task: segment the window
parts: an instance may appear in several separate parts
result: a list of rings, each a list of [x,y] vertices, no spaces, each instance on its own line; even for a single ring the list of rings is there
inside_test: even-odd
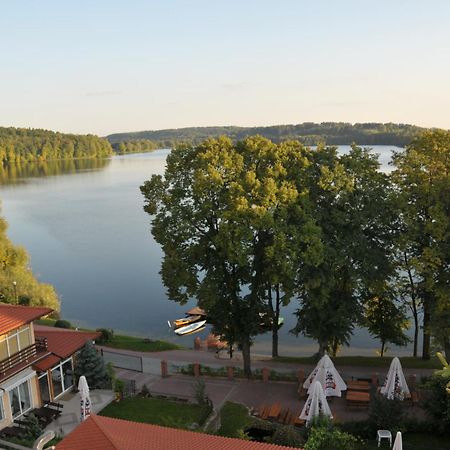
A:
[[[27,380],[9,391],[10,404],[12,413],[13,419],[15,419],[31,409],[31,397],[29,381]]]
[[[46,372],[39,376],[39,385],[41,396],[42,401],[45,403],[49,401],[50,401],[50,393],[48,381],[48,377],[47,372]]]
[[[69,358],[58,365],[51,370],[51,375],[53,386],[53,390],[54,398],[58,396],[62,393],[69,389],[73,386],[73,375],[72,358]]]
[[[0,395],[0,421],[4,420],[5,416],[4,414],[3,403],[3,395],[4,394]]]
[[[30,328],[28,325],[11,332],[6,335],[2,336],[0,340],[0,360],[5,359],[13,355],[27,347],[31,345]]]

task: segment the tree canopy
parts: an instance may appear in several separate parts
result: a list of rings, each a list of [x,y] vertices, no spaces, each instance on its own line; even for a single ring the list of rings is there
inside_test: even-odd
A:
[[[27,253],[23,248],[13,245],[6,235],[7,225],[5,220],[0,217],[0,301],[5,303],[29,305],[34,306],[46,306],[58,311],[60,306],[58,297],[54,289],[51,285],[42,283],[37,280],[28,266],[29,260]]]
[[[206,311],[215,331],[231,344],[238,344],[243,351],[245,372],[250,373],[250,347],[253,337],[259,333],[260,314],[267,313],[268,293],[276,283],[287,296],[292,289],[297,249],[305,251],[315,239],[299,233],[293,234],[292,225],[287,219],[292,214],[296,214],[298,230],[308,230],[308,218],[302,215],[300,198],[303,194],[293,181],[295,175],[303,171],[307,160],[302,153],[304,149],[298,142],[275,144],[261,137],[252,137],[235,145],[227,138],[223,137],[216,140],[208,140],[198,147],[180,146],[169,155],[164,178],[155,175],[141,187],[146,200],[145,210],[153,216],[152,231],[155,238],[162,246],[164,253],[161,274],[170,299],[183,303],[193,296]],[[289,240],[294,240],[296,245],[286,245]]]
[[[26,162],[45,161],[60,159],[91,158],[100,158],[109,157],[112,153],[112,149],[110,143],[106,140],[93,135],[84,135],[66,134],[47,130],[37,129],[13,128],[14,127],[4,128],[0,127],[0,164],[6,164]]]
[[[421,304],[424,312],[425,337],[430,336],[449,353],[450,302],[449,298],[450,236],[449,132],[437,130],[424,133],[394,157],[395,169],[391,175],[381,172],[376,155],[353,144],[349,154],[338,154],[336,147],[322,145],[313,150],[296,141],[273,142],[260,136],[254,136],[235,143],[227,137],[207,140],[196,146],[185,144],[174,149],[168,157],[164,177],[155,175],[140,188],[145,198],[145,209],[152,217],[152,233],[164,252],[161,274],[170,299],[183,303],[194,297],[206,311],[215,331],[232,344],[238,344],[243,351],[245,371],[250,374],[250,345],[260,331],[261,316],[269,316],[276,325],[281,307],[297,296],[299,306],[296,312],[298,321],[293,331],[317,340],[321,354],[326,350],[336,353],[339,347],[349,343],[355,325],[366,326],[372,335],[380,339],[383,354],[387,343],[404,346],[408,340],[403,332],[407,324],[404,305],[408,305],[414,313]],[[273,326],[273,356],[277,355],[277,332]],[[429,342],[424,340],[424,357],[429,353]]]

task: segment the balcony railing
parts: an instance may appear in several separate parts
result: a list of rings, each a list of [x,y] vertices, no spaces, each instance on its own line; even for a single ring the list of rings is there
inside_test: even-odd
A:
[[[1,361],[0,362],[0,376],[3,376],[8,371],[14,368],[16,365],[28,362],[28,361],[33,362],[38,352],[42,352],[47,350],[47,339],[43,338],[36,337],[36,342],[33,344],[23,349],[9,357]]]

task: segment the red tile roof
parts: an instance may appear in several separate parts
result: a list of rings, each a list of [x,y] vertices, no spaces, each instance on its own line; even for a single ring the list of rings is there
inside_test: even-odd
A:
[[[56,446],[56,450],[181,450],[288,450],[293,448],[264,443],[253,442],[233,438],[229,438],[158,426],[93,415],[92,415],[69,434]]]
[[[0,336],[12,330],[16,329],[41,317],[50,314],[54,310],[44,307],[34,307],[15,305],[0,303]]]
[[[98,332],[88,332],[64,329],[35,324],[34,327],[35,336],[43,337],[47,339],[48,351],[61,358],[67,358],[83,347],[87,341],[94,340],[102,334]]]
[[[33,368],[41,372],[45,371],[51,368],[61,361],[61,358],[57,356],[50,354],[37,362],[33,364]]]

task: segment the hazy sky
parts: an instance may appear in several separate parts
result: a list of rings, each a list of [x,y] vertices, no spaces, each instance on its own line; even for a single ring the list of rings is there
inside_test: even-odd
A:
[[[253,126],[311,121],[385,122],[389,121],[450,128],[450,1],[421,1],[272,0],[208,1],[68,0],[0,0],[0,126],[38,127],[70,132],[89,132],[103,135],[114,132],[190,126],[223,125]]]

